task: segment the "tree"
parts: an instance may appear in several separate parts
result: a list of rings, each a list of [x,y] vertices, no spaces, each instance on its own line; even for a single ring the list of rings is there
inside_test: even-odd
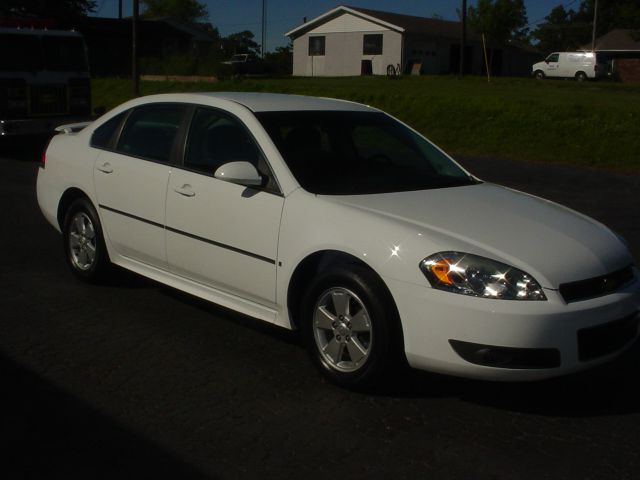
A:
[[[266,64],[267,73],[278,75],[289,75],[292,73],[293,59],[293,46],[290,41],[286,46],[277,47],[274,52],[265,53],[264,59]]]
[[[561,6],[555,7],[540,25],[532,32],[531,36],[539,41],[538,46],[544,52],[576,49],[591,43],[595,0],[582,0],[577,11],[571,10],[566,10]],[[640,32],[640,0],[599,0],[596,30],[596,35],[599,36],[617,28],[636,30]]]
[[[509,40],[527,41],[528,34],[526,9],[523,0],[478,0],[477,5],[468,7],[468,21],[471,28],[479,33],[484,33],[487,38],[494,43],[500,45],[505,45]]]
[[[596,32],[598,36],[607,33],[613,29],[631,29],[640,30],[640,1],[636,0],[598,0],[598,6]],[[576,15],[578,21],[588,23],[591,28],[594,12],[595,0],[582,0],[578,11]],[[588,42],[591,38],[591,29],[589,29],[585,41]]]
[[[84,16],[96,10],[96,0],[2,0],[2,4],[0,7],[0,13],[4,15],[33,16],[57,19],[66,19],[80,16]]]
[[[248,54],[254,56],[258,56],[260,53],[260,47],[254,40],[254,34],[250,31],[247,30],[231,34],[226,37],[226,49],[228,54]]]
[[[142,15],[146,17],[170,17],[193,23],[204,21],[208,19],[208,13],[206,5],[201,3],[196,0],[141,0],[144,10]]]
[[[576,49],[585,43],[591,28],[591,22],[585,22],[583,16],[571,9],[567,10],[561,5],[552,9],[541,24],[531,33],[531,37],[538,41],[537,48],[543,52],[564,51]]]

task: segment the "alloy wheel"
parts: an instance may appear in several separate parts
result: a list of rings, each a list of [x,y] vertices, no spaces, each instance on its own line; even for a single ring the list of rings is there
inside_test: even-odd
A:
[[[335,287],[326,291],[321,295],[314,308],[313,326],[315,342],[323,362],[329,367],[340,372],[355,372],[361,368],[370,356],[373,337],[370,316],[364,304],[356,294],[346,288]]]

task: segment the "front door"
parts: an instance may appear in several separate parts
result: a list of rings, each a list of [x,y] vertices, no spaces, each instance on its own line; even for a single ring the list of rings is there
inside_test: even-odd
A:
[[[275,302],[277,249],[280,221],[284,199],[280,194],[253,138],[238,119],[216,109],[200,108],[195,111],[188,136],[183,168],[174,170],[170,175],[166,206],[166,235],[168,264],[172,272],[227,293],[240,296],[271,308]],[[213,175],[219,166],[232,161],[250,161],[265,177],[264,188],[254,189],[217,179]]]
[[[552,77],[559,76],[559,53],[551,53],[545,61],[546,63],[545,75]]]

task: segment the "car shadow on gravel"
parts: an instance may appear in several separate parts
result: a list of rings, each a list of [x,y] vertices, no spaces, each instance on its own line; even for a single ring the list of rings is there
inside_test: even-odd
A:
[[[0,423],[2,430],[0,445],[1,474],[3,478],[84,478],[88,479],[161,478],[202,479],[209,478],[168,451],[122,426],[112,419],[33,372],[0,353],[0,379],[4,390],[0,398]]]
[[[635,413],[640,412],[640,390],[637,385],[640,374],[640,342],[636,342],[631,348],[620,357],[606,364],[578,373],[548,380],[529,382],[494,382],[469,380],[407,369],[402,375],[396,376],[390,384],[375,390],[372,394],[399,398],[417,398],[451,396],[467,402],[522,413],[559,417],[589,417]]]
[[[640,412],[640,391],[637,387],[637,380],[640,376],[640,341],[636,343],[620,357],[606,364],[583,372],[543,381],[525,382],[495,382],[472,380],[436,374],[405,368],[395,371],[385,382],[365,390],[354,390],[359,394],[401,399],[454,397],[467,402],[515,412],[558,417],[587,417]],[[157,284],[162,293],[218,318],[271,337],[279,341],[304,349],[298,333],[235,312],[182,292]],[[318,388],[325,388],[322,377],[317,375]]]
[[[301,340],[297,332],[248,316],[207,301],[200,298],[158,283],[156,285],[160,293],[168,296],[182,303],[187,304],[208,314],[214,317],[223,319],[223,321],[232,323],[259,333],[265,334],[291,345],[299,346],[300,348],[304,348]]]

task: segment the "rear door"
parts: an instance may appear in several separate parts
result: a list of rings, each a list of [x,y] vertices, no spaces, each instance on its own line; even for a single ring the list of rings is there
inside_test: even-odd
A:
[[[177,104],[154,104],[135,108],[129,113],[114,149],[104,149],[95,162],[94,179],[101,217],[104,224],[105,233],[114,249],[121,255],[154,266],[166,268],[165,234],[164,230],[166,193],[172,162],[175,158],[178,133],[186,108]]]

